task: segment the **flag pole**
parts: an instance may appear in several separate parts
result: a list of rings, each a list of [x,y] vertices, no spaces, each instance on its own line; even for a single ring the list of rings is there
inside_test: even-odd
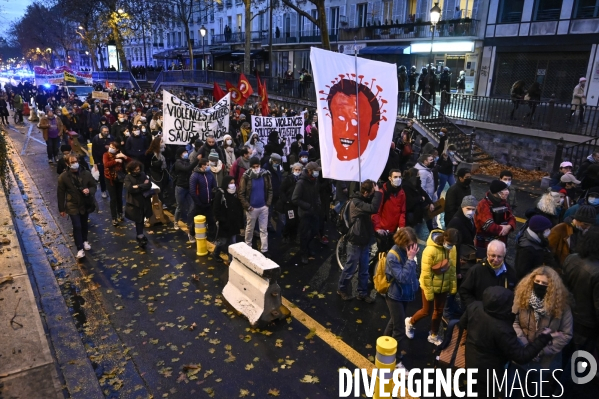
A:
[[[360,122],[359,103],[358,98],[359,94],[358,77],[358,67],[357,52],[358,54],[357,45],[357,38],[358,37],[354,36],[354,50],[355,72],[356,94],[356,103],[357,125],[357,133],[358,147],[359,179],[359,183],[362,184],[361,173],[361,152],[360,131]]]

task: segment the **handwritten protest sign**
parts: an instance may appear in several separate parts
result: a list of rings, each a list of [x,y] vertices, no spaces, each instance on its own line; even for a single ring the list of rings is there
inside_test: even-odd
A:
[[[228,133],[229,125],[230,93],[224,97],[211,108],[205,109],[199,109],[164,90],[163,95],[163,127],[165,144],[185,145],[198,138],[205,140],[207,135],[213,134],[217,141],[222,141],[223,137]]]
[[[284,153],[288,154],[290,145],[292,142],[296,141],[297,134],[301,134],[303,137],[303,116],[285,117],[274,117],[258,116],[252,115],[251,117],[252,133],[257,133],[263,143],[267,143],[268,136],[273,130],[278,132],[279,138],[283,140],[286,143]]]

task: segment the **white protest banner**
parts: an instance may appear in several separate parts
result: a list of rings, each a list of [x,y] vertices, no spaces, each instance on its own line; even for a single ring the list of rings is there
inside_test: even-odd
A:
[[[357,58],[357,74],[354,57],[312,47],[310,55],[316,91],[320,139],[321,158],[324,178],[348,181],[359,181],[359,158],[361,162],[361,175],[362,181],[369,179],[377,181],[383,171],[388,158],[390,146],[396,121],[398,87],[395,63],[391,64],[362,58]]]
[[[292,142],[296,141],[297,134],[301,134],[303,137],[303,117],[302,115],[291,117],[274,117],[258,116],[252,115],[251,118],[252,133],[257,133],[261,141],[266,144],[271,131],[277,131],[279,138],[284,140],[285,143],[284,154],[289,154],[290,146]]]
[[[217,141],[222,141],[223,137],[228,133],[229,125],[230,92],[211,108],[205,109],[197,108],[164,90],[163,93],[163,136],[166,144],[186,145],[196,138],[205,140],[207,135],[213,134]]]

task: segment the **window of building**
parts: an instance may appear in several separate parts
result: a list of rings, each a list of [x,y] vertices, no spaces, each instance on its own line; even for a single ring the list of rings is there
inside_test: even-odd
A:
[[[533,20],[538,21],[559,20],[562,4],[562,0],[536,0],[533,15]]]
[[[313,24],[310,20],[311,30],[311,35],[314,36],[319,36],[320,34],[319,30],[317,25]],[[311,16],[316,20],[318,20],[318,13],[317,9],[312,9],[310,12]]]
[[[497,23],[517,23],[521,21],[524,3],[524,0],[501,0],[499,8],[498,18]]]
[[[237,14],[237,24],[236,29],[239,31],[241,31],[242,27],[242,14]]]
[[[339,18],[340,14],[339,11],[339,7],[331,7],[330,10],[330,15],[329,28],[335,35],[337,31],[337,30],[339,26]]]
[[[367,3],[361,3],[357,5],[357,27],[362,27],[366,26],[367,19],[368,5]]]
[[[595,18],[599,17],[599,0],[577,0],[574,14],[574,18]]]
[[[388,24],[392,23],[393,19],[393,0],[388,0],[390,1],[383,1],[382,21],[380,21],[384,24]]]

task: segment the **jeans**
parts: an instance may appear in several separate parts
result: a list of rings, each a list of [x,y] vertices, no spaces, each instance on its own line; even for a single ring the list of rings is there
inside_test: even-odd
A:
[[[228,250],[229,246],[236,243],[237,241],[237,236],[236,234],[230,237],[224,237],[217,239],[217,242],[214,251],[213,255],[214,257],[218,257],[222,251],[223,253],[226,247],[227,252],[229,259],[230,262],[231,260],[231,256]]]
[[[96,163],[99,174],[99,181],[102,193],[106,191],[106,183],[104,175],[104,168],[102,163]]]
[[[50,138],[46,141],[47,147],[47,155],[49,160],[52,160],[58,156],[60,147],[60,137],[55,137],[57,138]]]
[[[434,293],[434,300],[429,302],[426,298],[425,294],[423,289],[421,289],[422,295],[422,308],[413,315],[411,319],[411,324],[414,325],[421,319],[425,317],[430,313],[431,306],[432,304],[433,312],[430,333],[436,335],[438,332],[441,321],[446,300],[448,294],[447,292],[441,293]]]
[[[310,249],[309,250],[310,243],[313,239],[318,233],[319,223],[319,219],[316,215],[310,214],[304,214],[300,219],[299,223],[300,245],[300,253],[304,256],[308,256]]]
[[[369,265],[370,245],[358,246],[347,242],[347,262],[344,269],[341,274],[338,285],[338,290],[342,292],[348,293],[349,286],[352,279],[356,272],[358,272],[358,292],[359,296],[367,296],[368,292],[367,287],[369,275],[368,269]]]
[[[386,301],[390,315],[390,319],[384,331],[384,336],[392,336],[397,342],[397,355],[398,362],[401,361],[402,351],[408,351],[408,340],[405,334],[405,326],[406,310],[408,303],[407,301],[399,301],[386,297]]]
[[[83,250],[83,242],[86,242],[88,239],[88,214],[81,214],[69,215],[72,223],[73,229],[73,235],[75,243],[77,250]]]
[[[112,219],[116,219],[118,216],[123,214],[123,188],[124,184],[117,179],[108,182],[107,187],[108,192],[110,197],[110,207],[111,215]]]
[[[267,229],[268,225],[268,214],[269,214],[267,205],[262,207],[260,208],[255,208],[250,211],[246,211],[246,215],[247,221],[245,232],[245,242],[248,246],[252,247],[252,242],[254,230],[257,220],[259,224],[261,247],[261,252],[268,252],[268,233]]]
[[[208,205],[204,206],[195,204],[192,214],[189,218],[187,225],[188,226],[189,234],[195,238],[195,228],[194,217],[198,215],[202,215],[206,217],[207,233],[207,237],[208,241],[212,241],[212,240],[216,235],[216,224],[213,216],[212,205]]]
[[[178,221],[183,220],[189,226],[189,220],[192,208],[193,202],[192,198],[188,189],[182,187],[176,186],[175,189],[175,197],[177,205],[174,215],[174,219],[175,225]]]
[[[441,198],[441,194],[444,190],[447,182],[448,184],[449,182],[450,187],[456,183],[454,174],[447,175],[439,173],[439,185],[437,191],[437,198]]]

